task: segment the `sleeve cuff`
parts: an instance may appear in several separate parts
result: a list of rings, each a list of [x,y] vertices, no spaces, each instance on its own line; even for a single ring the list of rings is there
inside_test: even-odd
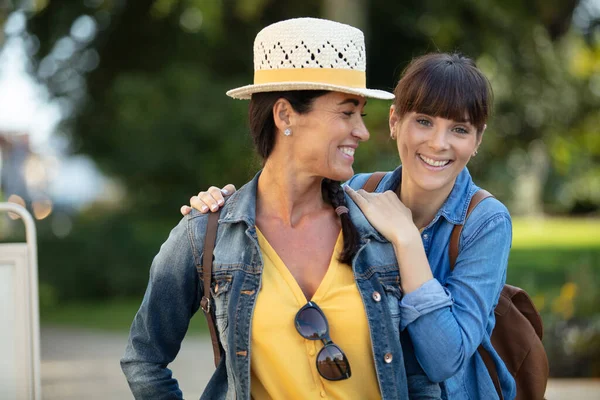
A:
[[[452,298],[448,290],[441,285],[437,279],[431,279],[416,290],[403,296],[399,303],[401,320],[400,321],[400,329],[403,330],[411,323],[420,317],[441,308],[451,306],[453,302]]]

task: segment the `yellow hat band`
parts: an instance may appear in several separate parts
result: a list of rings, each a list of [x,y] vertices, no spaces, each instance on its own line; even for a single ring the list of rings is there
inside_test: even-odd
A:
[[[364,71],[347,69],[315,68],[283,68],[280,69],[256,70],[254,74],[254,84],[280,83],[283,82],[303,82],[318,83],[355,88],[366,89],[366,75]]]

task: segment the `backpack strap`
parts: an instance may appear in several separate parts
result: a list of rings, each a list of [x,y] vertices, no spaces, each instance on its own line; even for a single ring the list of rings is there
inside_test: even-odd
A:
[[[386,172],[375,172],[371,174],[371,175],[362,187],[362,189],[366,191],[367,192],[373,192],[377,187],[383,178],[385,176]]]
[[[217,334],[215,320],[212,307],[213,301],[211,289],[213,258],[213,252],[216,240],[216,235],[220,210],[218,212],[210,213],[208,217],[204,245],[202,264],[203,268],[203,295],[200,304],[206,318],[211,338],[213,350],[215,367],[217,367],[221,358],[221,350]]]
[[[451,271],[453,270],[458,256],[458,252],[460,235],[463,229],[463,225],[455,225],[452,231],[451,236],[449,248],[450,258],[450,267]],[[473,196],[468,207],[467,214],[465,218],[465,222],[475,207],[483,200],[489,197],[493,197],[492,194],[480,188]]]
[[[504,400],[496,366],[491,356],[487,350],[480,344],[478,348],[478,352],[487,369],[500,400]]]
[[[503,400],[503,396],[497,370],[496,366],[489,352],[480,344],[478,348],[478,352],[487,369],[500,400]],[[458,248],[460,236],[464,225],[455,225],[452,231],[449,248],[450,258],[450,269],[453,270],[458,256]],[[473,196],[470,201],[465,219],[465,223],[474,208],[483,200],[489,197],[493,197],[492,194],[480,188]]]

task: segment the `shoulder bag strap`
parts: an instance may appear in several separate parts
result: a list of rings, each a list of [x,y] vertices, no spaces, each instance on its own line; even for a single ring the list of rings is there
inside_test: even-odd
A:
[[[202,263],[203,271],[203,296],[200,305],[206,318],[211,338],[214,356],[215,367],[218,366],[221,356],[220,346],[218,338],[214,316],[212,308],[213,302],[211,291],[212,272],[213,260],[213,252],[216,239],[216,235],[220,210],[219,212],[209,213],[208,218],[204,246]]]
[[[458,256],[458,252],[460,235],[463,229],[463,225],[455,225],[452,231],[451,236],[449,248],[450,258],[450,269],[453,270]],[[482,189],[480,189],[475,193],[471,199],[467,212],[467,214],[465,218],[465,222],[475,207],[484,199],[490,197],[494,196],[492,194]]]
[[[503,400],[503,396],[496,366],[489,352],[480,344],[478,348],[478,352],[488,371],[500,400]],[[455,225],[452,232],[451,236],[449,249],[450,255],[450,267],[453,271],[458,255],[458,248],[460,236],[464,225]],[[471,199],[467,212],[465,223],[474,208],[483,200],[489,197],[493,197],[493,195],[482,189],[481,189],[475,193]]]
[[[371,175],[365,183],[362,188],[364,190],[367,192],[373,192],[377,187],[383,178],[385,176],[386,172],[375,172],[371,174]]]

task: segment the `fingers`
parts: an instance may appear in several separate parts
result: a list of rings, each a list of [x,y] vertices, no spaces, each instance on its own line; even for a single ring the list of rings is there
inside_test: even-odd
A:
[[[212,185],[207,191],[199,192],[197,195],[190,198],[190,205],[202,213],[206,213],[210,211],[215,212],[224,205],[225,199],[224,195],[230,195],[236,190],[234,185],[230,184],[221,189]],[[183,206],[181,212],[184,212]]]
[[[227,184],[221,189],[221,193],[225,196],[228,196],[232,194],[236,191],[236,187],[232,184]]]
[[[184,205],[183,204],[180,209],[181,214],[184,216],[190,213],[192,209],[191,207]]]
[[[210,211],[215,212],[219,210],[219,208],[223,206],[225,202],[225,197],[232,195],[236,191],[236,187],[232,184],[228,184],[221,189],[212,185],[207,191],[200,191],[198,195],[190,197],[190,203],[191,207],[186,205],[182,206],[180,209],[181,214],[185,216],[191,212],[193,207],[202,213],[206,213]]]
[[[211,211],[215,211],[224,204],[224,197],[221,189],[212,185],[208,190],[206,195],[202,196],[202,200],[204,201],[206,205],[210,207]]]
[[[361,209],[367,205],[368,201],[365,197],[365,195],[369,195],[370,194],[364,191],[365,190],[360,189],[356,191],[349,186],[345,185],[344,188],[346,192],[350,197]]]

